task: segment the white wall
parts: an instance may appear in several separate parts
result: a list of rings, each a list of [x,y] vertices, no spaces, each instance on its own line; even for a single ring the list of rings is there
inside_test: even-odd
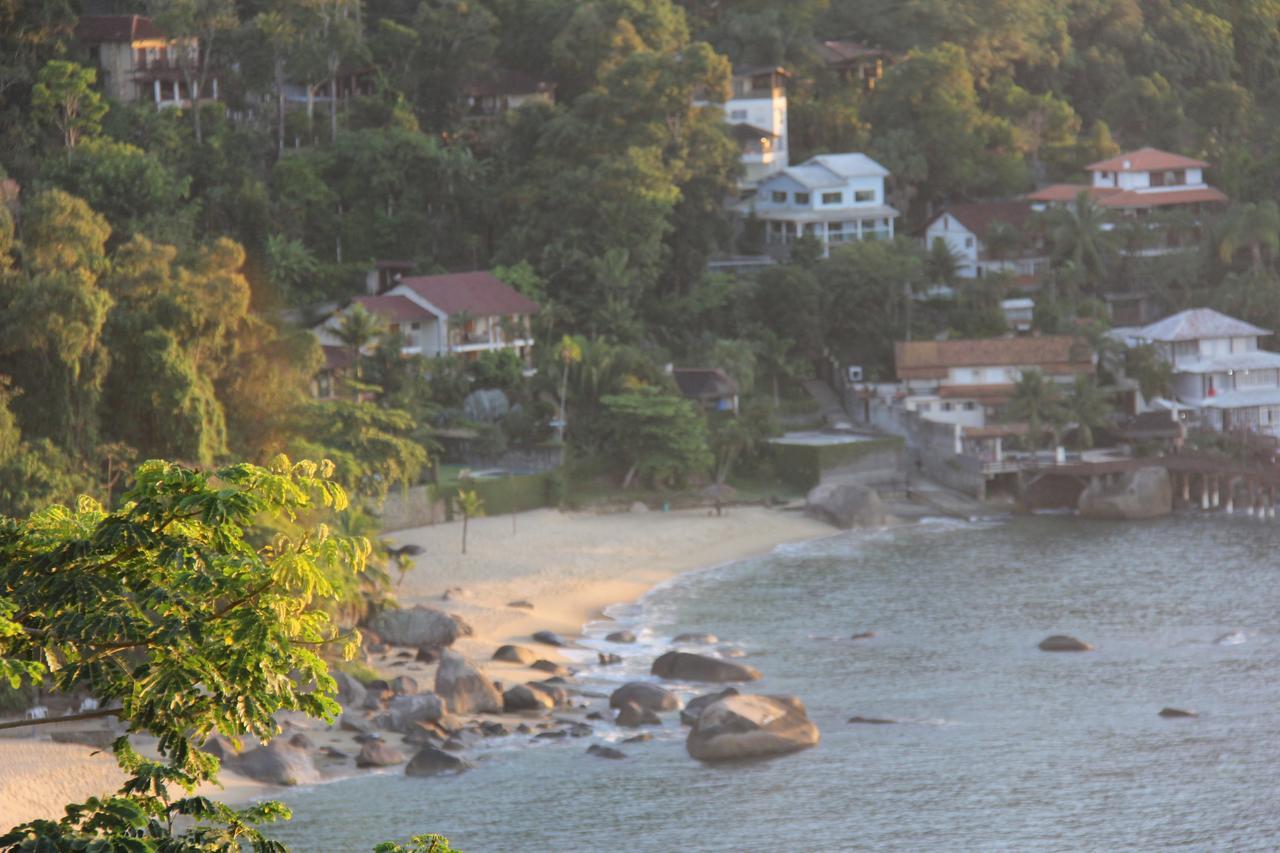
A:
[[[936,239],[942,239],[954,255],[961,259],[958,272],[963,277],[974,277],[976,273],[976,264],[980,248],[980,240],[950,214],[945,214],[930,225],[926,233],[926,249],[931,249]]]

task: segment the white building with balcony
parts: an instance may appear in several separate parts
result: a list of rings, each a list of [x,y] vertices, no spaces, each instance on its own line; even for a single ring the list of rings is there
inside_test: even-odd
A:
[[[731,125],[731,133],[741,146],[741,159],[745,169],[742,186],[749,187],[787,167],[789,163],[788,146],[786,78],[790,75],[784,69],[775,67],[735,68],[732,79],[732,96],[724,105],[726,121]]]
[[[530,319],[539,306],[485,270],[433,276],[400,277],[393,287],[383,294],[358,296],[344,309],[333,314],[314,330],[325,352],[331,370],[339,370],[350,358],[349,350],[336,333],[346,313],[358,305],[382,319],[389,331],[403,336],[402,353],[406,355],[423,355],[431,358],[454,354],[471,360],[485,352],[512,350],[527,363],[533,342]]]
[[[890,172],[862,153],[817,155],[801,165],[786,168],[761,182],[754,197],[741,205],[740,210],[745,217],[754,218],[763,224],[766,246],[771,254],[786,255],[797,238],[806,235],[814,237],[822,244],[824,257],[832,246],[856,240],[892,239],[898,211],[886,203],[885,180]]]
[[[208,78],[208,91],[190,92],[183,66],[190,70],[198,67],[203,60],[199,40],[193,37],[172,38],[164,34],[149,17],[138,15],[86,15],[79,18],[75,30],[75,38],[85,50],[89,63],[98,69],[103,91],[108,97],[121,102],[152,102],[158,107],[188,108],[194,100],[216,100],[219,96],[217,77]]]
[[[1143,327],[1114,329],[1111,334],[1131,346],[1151,344],[1159,356],[1173,368],[1173,401],[1151,401],[1155,407],[1188,407],[1194,410],[1202,427],[1222,431],[1244,430],[1280,437],[1280,354],[1260,349],[1258,340],[1273,333],[1207,308],[1184,311]]]

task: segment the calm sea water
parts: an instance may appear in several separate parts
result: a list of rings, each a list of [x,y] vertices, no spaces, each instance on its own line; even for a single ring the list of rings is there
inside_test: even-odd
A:
[[[596,738],[532,745],[522,736],[488,742],[474,769],[455,778],[411,779],[397,773],[338,782],[286,795],[296,818],[276,834],[299,850],[369,850],[376,841],[440,831],[466,851],[1011,850],[1272,850],[1280,847],[1280,565],[1275,555],[1280,525],[1238,519],[1183,517],[1143,525],[1085,522],[1065,517],[1038,517],[970,525],[942,522],[780,548],[769,556],[683,577],[612,613],[618,622],[589,626],[594,637],[625,624],[642,631],[642,648],[623,648],[630,672],[591,673],[588,680],[638,677],[677,632],[708,631],[745,649],[767,678],[755,688],[800,696],[823,733],[820,747],[788,757],[732,767],[707,767],[688,758],[676,720],[652,742],[623,746],[629,759],[609,762],[584,754],[588,743],[633,735],[598,726]],[[1098,646],[1090,654],[1045,654],[1035,645],[1052,633],[1071,633]],[[1197,709],[1199,719],[1169,720],[1156,716],[1164,705]],[[897,725],[850,725],[853,714],[901,720]],[[1225,646],[1214,639],[1240,629],[1246,642]],[[869,642],[844,639],[864,629],[877,632]]]

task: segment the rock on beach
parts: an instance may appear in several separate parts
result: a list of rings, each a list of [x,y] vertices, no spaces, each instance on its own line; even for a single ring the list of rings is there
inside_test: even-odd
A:
[[[672,651],[664,654],[655,660],[651,668],[651,674],[668,679],[707,682],[747,682],[760,680],[763,676],[758,670],[751,666],[697,654]]]
[[[686,749],[693,758],[706,762],[748,759],[789,753],[816,745],[820,738],[819,729],[808,718],[803,704],[797,698],[785,696],[739,695],[724,698],[706,707],[695,722],[686,740]]]
[[[460,654],[452,651],[444,651],[436,675],[435,692],[446,704],[449,711],[455,714],[482,713],[500,713],[504,707],[502,695],[488,678],[470,661]]]

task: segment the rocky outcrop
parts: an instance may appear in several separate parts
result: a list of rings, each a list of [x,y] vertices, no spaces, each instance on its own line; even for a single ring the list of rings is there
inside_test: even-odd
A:
[[[543,659],[540,659],[529,665],[531,669],[547,673],[553,676],[560,676],[562,677],[570,675],[570,671],[566,668],[554,662]]]
[[[353,676],[345,672],[335,671],[331,674],[337,686],[337,700],[345,706],[360,708],[364,703],[367,693],[365,686]]]
[[[538,660],[537,654],[526,647],[517,645],[503,645],[496,650],[493,656],[493,660],[529,665]]]
[[[1043,640],[1038,646],[1040,650],[1048,652],[1079,652],[1092,651],[1094,646],[1077,638],[1065,635],[1054,635]]]
[[[615,721],[618,726],[634,728],[644,725],[662,725],[661,718],[653,711],[643,708],[634,702],[626,701],[621,704]]]
[[[1169,707],[1165,707],[1159,712],[1159,716],[1165,718],[1194,718],[1199,716],[1197,712],[1191,710],[1181,709]]]
[[[806,512],[843,530],[858,527],[879,527],[884,525],[886,518],[884,508],[877,493],[868,487],[852,483],[831,482],[821,484],[810,491],[806,500]]]
[[[555,704],[554,700],[547,693],[528,684],[521,684],[508,689],[503,694],[503,708],[504,712],[546,711],[551,710]]]
[[[712,645],[716,644],[720,640],[714,634],[693,632],[689,633],[683,633],[673,638],[672,642],[679,644],[689,644]]]
[[[388,704],[387,711],[376,718],[377,724],[382,728],[402,733],[409,730],[414,724],[435,722],[441,719],[445,712],[444,701],[435,693],[424,693],[394,697]]]
[[[446,704],[448,710],[455,714],[482,713],[500,713],[503,707],[502,695],[493,684],[475,665],[460,654],[445,650],[437,670],[435,684],[435,692]]]
[[[375,615],[369,625],[384,641],[392,645],[414,647],[448,647],[460,637],[471,634],[470,628],[462,620],[442,611],[422,606],[412,608],[384,611]]]
[[[633,702],[641,708],[656,712],[677,710],[681,705],[676,695],[657,685],[645,682],[630,682],[617,689],[610,695],[609,704],[610,708],[620,708],[625,702]]]
[[[1114,520],[1137,520],[1161,517],[1171,514],[1173,502],[1172,485],[1166,468],[1150,467],[1121,475],[1114,483],[1106,484],[1102,478],[1096,478],[1080,495],[1077,505],[1078,515],[1087,518]]]
[[[702,695],[691,699],[681,711],[680,715],[682,724],[692,726],[705,708],[724,698],[739,695],[737,688],[730,687],[716,693]]]
[[[618,760],[626,757],[625,753],[615,748],[606,746],[599,744],[593,744],[587,748],[587,753],[602,758]]]
[[[361,768],[394,766],[405,761],[405,755],[381,740],[365,741],[355,761],[356,766]]]
[[[419,690],[419,686],[417,682],[413,677],[406,675],[400,675],[392,679],[389,683],[389,689],[398,696],[402,696],[416,694]]]
[[[444,750],[428,745],[421,748],[408,763],[405,768],[406,776],[423,777],[462,771],[470,766],[467,762]]]
[[[544,682],[529,682],[525,685],[535,691],[541,692],[548,697],[555,706],[567,706],[570,701],[570,693],[563,687],[556,684],[551,684]]]
[[[320,781],[320,775],[309,752],[290,745],[280,738],[266,745],[224,760],[225,766],[237,773],[267,784],[285,786],[313,784]]]
[[[820,737],[818,729],[808,718],[803,704],[793,697],[752,695],[739,695],[724,698],[706,707],[696,721],[686,740],[686,748],[693,758],[704,761],[719,761],[755,758],[792,752],[816,745]]]
[[[623,630],[608,634],[604,639],[609,642],[628,644],[635,643],[637,638],[635,634],[628,630]]]
[[[651,668],[651,674],[664,678],[679,680],[709,682],[747,682],[761,680],[762,673],[750,666],[697,654],[673,651],[665,654],[656,659]]]

